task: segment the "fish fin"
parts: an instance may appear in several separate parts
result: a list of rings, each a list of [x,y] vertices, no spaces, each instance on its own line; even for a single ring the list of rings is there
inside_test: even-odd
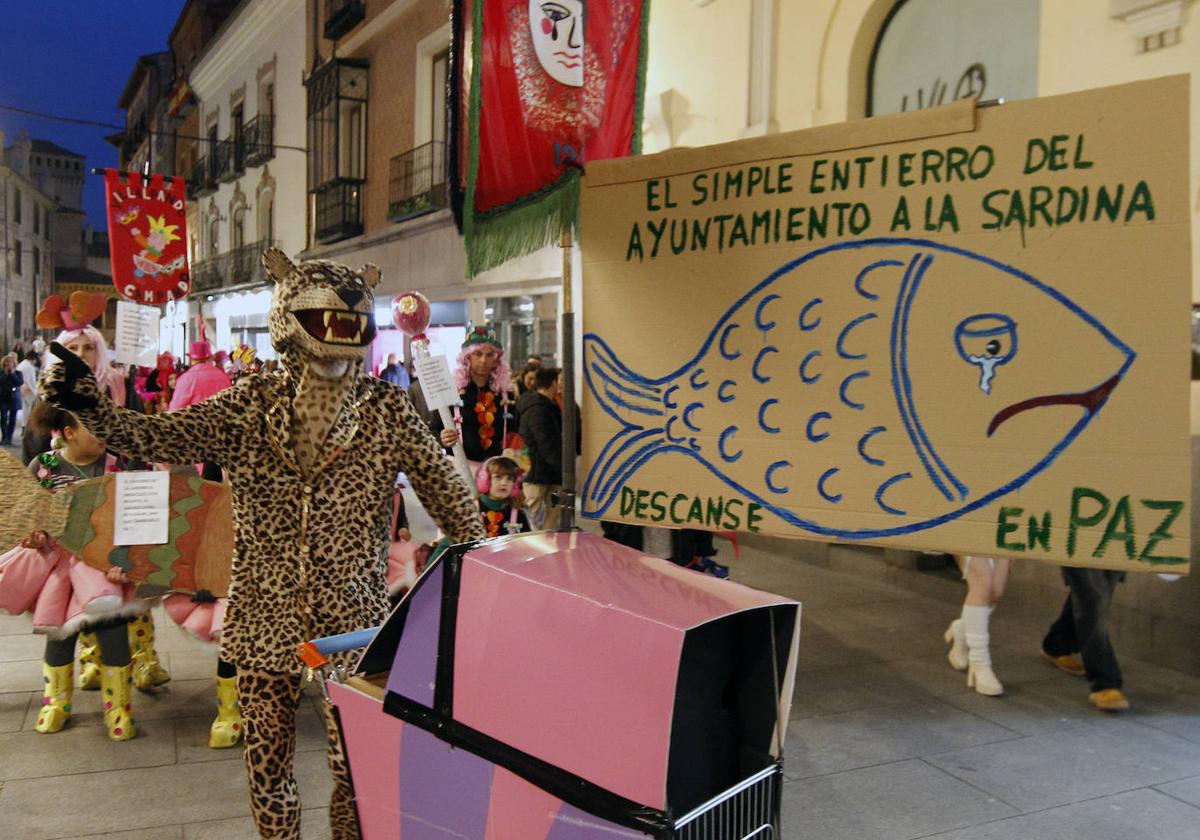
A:
[[[581,491],[581,509],[584,516],[596,518],[607,512],[626,481],[643,463],[668,445],[666,437],[666,407],[669,397],[662,385],[637,374],[622,363],[604,341],[591,333],[583,338],[584,381],[601,410],[620,424],[620,429],[605,443],[588,472]]]
[[[0,552],[12,547],[35,530],[43,530],[55,537],[59,536],[65,524],[69,503],[63,494],[55,494],[43,487],[22,462],[7,452],[0,452]]]

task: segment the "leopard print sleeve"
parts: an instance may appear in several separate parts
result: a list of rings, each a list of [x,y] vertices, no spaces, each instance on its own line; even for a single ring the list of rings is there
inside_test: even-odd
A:
[[[184,464],[205,461],[221,462],[226,459],[238,435],[238,418],[246,413],[246,407],[254,400],[248,381],[221,392],[202,402],[176,412],[148,415],[126,409],[105,398],[101,399],[95,408],[75,411],[83,425],[112,450],[127,457],[149,461]]]
[[[455,544],[486,537],[474,498],[469,487],[446,456],[406,395],[396,388],[393,395],[395,414],[400,420],[395,426],[397,450],[400,455],[399,470],[407,475],[418,498],[434,520]]]

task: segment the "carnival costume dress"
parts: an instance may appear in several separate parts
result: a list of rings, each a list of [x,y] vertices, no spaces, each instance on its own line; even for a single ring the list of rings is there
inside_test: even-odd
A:
[[[374,265],[358,271],[325,260],[294,264],[281,252],[271,248],[262,258],[276,285],[269,316],[270,332],[284,365],[277,373],[253,376],[203,402],[175,413],[147,416],[121,409],[101,394],[86,364],[55,347],[65,364],[52,367],[40,384],[44,398],[76,413],[84,425],[116,451],[135,457],[179,464],[210,460],[223,464],[231,488],[236,531],[231,590],[222,637],[222,656],[237,666],[252,810],[263,837],[299,838],[300,804],[292,768],[295,743],[295,712],[301,696],[302,667],[294,652],[298,642],[380,624],[387,614],[386,559],[396,475],[403,471],[433,518],[457,542],[483,536],[471,494],[400,389],[363,373],[362,357],[375,332],[373,289],[380,277]],[[330,765],[334,778],[330,815],[333,838],[357,837],[357,826],[338,734],[327,713]]]

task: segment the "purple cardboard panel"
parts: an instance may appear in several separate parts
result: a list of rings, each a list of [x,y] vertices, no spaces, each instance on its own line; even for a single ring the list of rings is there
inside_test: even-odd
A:
[[[404,734],[403,748],[400,755],[400,775],[401,837],[405,840],[446,840],[450,838],[484,839],[491,798],[491,787],[495,765],[466,750],[454,748],[417,726],[408,726]]]
[[[387,690],[428,707],[433,705],[445,564],[439,563],[412,594],[402,636],[399,642],[387,684]]]

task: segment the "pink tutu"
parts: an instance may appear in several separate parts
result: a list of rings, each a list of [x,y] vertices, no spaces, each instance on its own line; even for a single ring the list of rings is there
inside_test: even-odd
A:
[[[31,613],[35,631],[56,638],[64,638],[100,620],[138,615],[150,608],[155,601],[133,597],[134,587],[110,582],[104,573],[89,566],[58,546],[54,545],[44,550],[16,547],[0,555],[0,610],[13,614]]]
[[[163,601],[164,607],[169,616],[181,627],[203,642],[219,643],[227,602],[227,598],[218,598],[215,602],[199,603],[193,601],[190,595],[179,593],[165,595]]]

